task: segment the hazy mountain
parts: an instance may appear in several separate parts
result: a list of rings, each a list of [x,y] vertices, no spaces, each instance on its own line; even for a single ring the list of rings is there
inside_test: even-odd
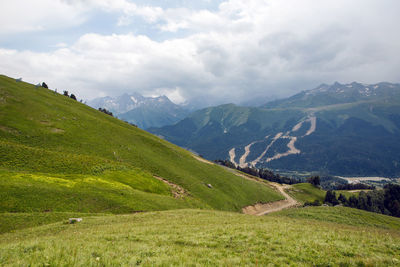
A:
[[[352,103],[362,101],[373,101],[384,98],[389,98],[393,96],[399,96],[400,92],[399,91],[400,85],[398,84],[385,83],[385,82],[370,85],[354,82],[350,84],[341,84],[336,82],[332,85],[322,84],[316,88],[311,90],[307,90],[288,98],[271,101],[264,105],[265,107],[269,108],[278,107],[282,108],[295,107],[301,107],[308,108],[337,104]]]
[[[131,94],[126,94],[116,97],[108,97],[97,98],[88,102],[88,105],[97,109],[98,107],[105,108],[113,112],[113,114],[122,119],[135,124],[144,129],[151,127],[161,127],[167,125],[174,124],[190,113],[184,108],[171,102],[166,96],[152,97],[145,97],[137,93],[133,93]]]
[[[332,85],[323,85],[311,90],[304,91],[291,97],[270,102],[260,108],[250,107],[242,107],[231,104],[208,108],[197,111],[175,125],[150,130],[177,144],[191,149],[210,159],[230,159],[241,165],[253,165],[275,169],[306,171],[318,171],[337,175],[380,176],[400,176],[400,85],[387,83],[368,85],[358,83],[344,84],[336,83]]]

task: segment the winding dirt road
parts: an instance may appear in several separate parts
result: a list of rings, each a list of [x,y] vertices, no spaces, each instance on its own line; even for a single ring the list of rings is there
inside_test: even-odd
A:
[[[268,185],[273,187],[285,197],[286,199],[278,201],[267,203],[266,204],[258,203],[254,205],[245,207],[241,210],[245,214],[260,216],[270,213],[279,211],[288,208],[298,206],[301,204],[285,192],[285,189],[290,187],[290,185],[282,185],[278,183],[268,182]],[[223,166],[222,167],[236,175],[248,180],[250,180],[262,184],[263,186],[267,186],[266,182],[260,178],[253,177],[240,173],[233,169]],[[193,155],[197,160],[210,164],[215,164],[197,156]],[[166,182],[164,178],[159,177],[155,177],[158,179],[162,179],[165,183]]]
[[[269,184],[274,187],[287,199],[283,200],[277,201],[264,204],[259,203],[252,206],[248,206],[242,209],[242,212],[245,214],[260,216],[270,213],[279,211],[288,208],[300,205],[300,203],[298,202],[285,192],[284,189],[290,187],[287,185],[281,185],[277,183],[271,183]]]

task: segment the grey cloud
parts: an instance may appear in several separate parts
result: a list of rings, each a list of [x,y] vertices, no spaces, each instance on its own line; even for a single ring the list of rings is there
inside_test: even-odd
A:
[[[342,0],[332,1],[296,0],[269,1],[261,0],[250,0],[245,5],[242,1],[230,0],[215,11],[196,11],[185,9],[163,11],[162,19],[154,27],[178,30],[184,24],[189,33],[179,38],[171,38],[164,41],[156,41],[147,36],[139,36],[132,34],[107,35],[89,34],[82,36],[73,46],[46,53],[0,50],[0,71],[6,74],[26,77],[35,82],[43,79],[60,88],[75,88],[82,97],[91,98],[101,95],[116,95],[131,91],[135,91],[148,95],[166,92],[193,102],[203,101],[209,104],[232,102],[243,102],[250,99],[268,96],[281,97],[325,83],[358,81],[372,83],[383,81],[398,82],[400,40],[395,24],[400,25],[400,19],[392,10],[400,7],[400,1],[346,1]],[[361,5],[363,13],[356,10]]]

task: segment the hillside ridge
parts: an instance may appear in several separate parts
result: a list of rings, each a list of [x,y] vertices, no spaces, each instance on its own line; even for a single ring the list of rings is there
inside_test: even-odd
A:
[[[188,208],[203,208],[240,211],[242,207],[261,201],[269,202],[284,198],[267,185],[261,187],[257,184],[232,174],[219,166],[207,164],[194,159],[192,153],[157,137],[147,132],[51,90],[15,80],[4,76],[0,76],[0,155],[2,159],[0,163],[0,212],[54,211],[63,212],[93,212],[126,213],[140,211]],[[183,197],[175,198],[173,193],[182,189],[186,192]],[[158,180],[154,176],[161,177],[171,184]],[[211,183],[212,189],[206,185]]]

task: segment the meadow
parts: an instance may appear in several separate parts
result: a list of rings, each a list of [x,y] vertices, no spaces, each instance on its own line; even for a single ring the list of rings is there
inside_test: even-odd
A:
[[[70,212],[84,212],[129,213],[137,211],[162,210],[181,208],[202,208],[237,211],[243,207],[258,202],[267,202],[283,199],[281,195],[267,186],[259,186],[259,183],[243,179],[218,166],[201,162],[193,157],[191,153],[140,129],[51,90],[15,80],[4,76],[0,76],[0,174],[0,212],[41,212],[45,211]],[[182,198],[174,198],[170,187],[153,177],[161,177],[185,189],[188,194]],[[212,184],[211,189],[206,184]]]
[[[50,90],[0,76],[0,266],[171,266],[234,266],[238,265],[307,266],[377,266],[400,265],[400,219],[383,215],[341,207],[313,207],[290,209],[260,217],[250,216],[238,213],[243,206],[280,200],[284,197],[264,182],[244,178],[219,166],[198,160],[189,152],[131,125]],[[322,200],[326,192],[307,184],[296,184],[289,193],[300,202]],[[72,224],[67,223],[70,217],[81,217],[83,221]],[[180,187],[183,191],[177,197],[175,189]]]
[[[34,266],[152,266],[156,265],[167,266],[244,266],[249,265],[264,266],[268,265],[275,266],[392,266],[400,264],[400,219],[377,214],[373,215],[387,221],[386,227],[374,226],[375,220],[368,212],[358,211],[358,216],[368,223],[359,225],[347,217],[336,218],[334,222],[321,219],[321,207],[305,208],[311,217],[307,218],[293,215],[305,209],[290,210],[291,215],[284,212],[258,217],[229,212],[197,210],[181,210],[141,213],[130,215],[120,215],[84,217],[82,222],[74,224],[66,224],[65,220],[52,224],[3,234],[0,243],[0,265],[5,266],[25,265]],[[328,213],[349,212],[349,208],[337,208],[323,207]]]
[[[308,183],[301,183],[297,184],[291,185],[291,188],[287,190],[287,193],[303,204],[306,202],[313,202],[316,200],[320,201],[320,203],[323,203],[325,198],[326,192],[326,191],[316,187]]]

